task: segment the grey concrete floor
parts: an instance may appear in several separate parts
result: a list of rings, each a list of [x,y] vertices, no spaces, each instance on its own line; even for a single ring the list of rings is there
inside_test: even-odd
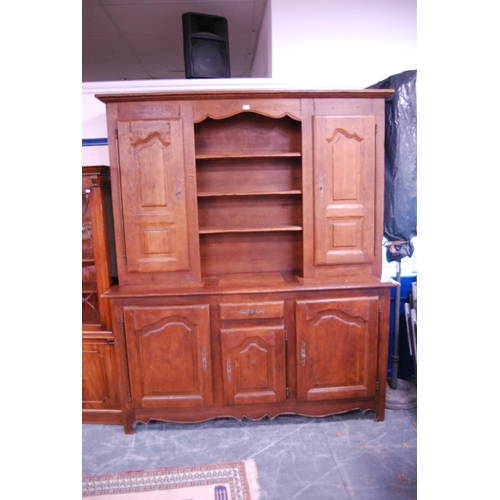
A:
[[[298,416],[284,416],[252,422],[248,420],[220,419],[198,424],[179,424],[156,422],[135,425],[135,434],[127,435],[119,425],[83,425],[82,438],[82,475],[89,475],[246,460],[253,458],[257,467],[262,500],[291,500],[295,499],[314,500],[408,500],[417,498],[417,410],[387,410],[384,422],[374,422],[374,412],[354,412],[321,418],[310,418]]]

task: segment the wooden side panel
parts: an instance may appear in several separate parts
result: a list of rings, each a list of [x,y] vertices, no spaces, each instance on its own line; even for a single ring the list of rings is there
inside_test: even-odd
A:
[[[186,185],[184,173],[183,135],[181,119],[122,121],[118,122],[122,203],[124,230],[128,272],[165,272],[189,270],[188,228],[186,210]]]
[[[224,379],[224,391],[226,404],[274,403],[286,400],[285,346],[284,348],[285,337],[284,326],[263,326],[248,327],[229,327],[221,329],[222,354]]]
[[[315,265],[356,264],[374,263],[375,232],[375,121],[373,116],[314,116],[314,122],[315,228],[314,241],[315,249],[314,253]]]
[[[190,407],[211,405],[213,400],[210,341],[209,305],[194,305],[196,306],[124,307],[125,328],[133,399],[143,408]]]
[[[378,327],[378,298],[363,297],[354,299],[340,299],[312,301],[298,301],[296,310],[297,330],[297,369],[298,399],[310,401],[375,396],[376,390]]]

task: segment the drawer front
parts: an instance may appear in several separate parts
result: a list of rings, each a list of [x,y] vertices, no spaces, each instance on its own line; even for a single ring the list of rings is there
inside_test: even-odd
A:
[[[228,303],[219,305],[220,320],[235,320],[258,319],[265,319],[284,318],[284,301],[262,302],[255,302]]]

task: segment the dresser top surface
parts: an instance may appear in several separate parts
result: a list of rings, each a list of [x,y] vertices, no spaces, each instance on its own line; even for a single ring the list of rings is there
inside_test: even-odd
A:
[[[276,293],[318,291],[376,289],[398,286],[397,282],[389,278],[379,279],[373,276],[364,276],[325,278],[304,279],[293,273],[277,273],[231,274],[205,277],[201,284],[169,285],[117,285],[108,290],[105,295],[112,298],[143,297],[156,297],[168,295],[184,296],[199,295],[222,295]]]
[[[174,100],[204,100],[227,99],[275,99],[298,98],[352,98],[384,99],[394,93],[394,89],[372,89],[350,90],[335,90],[313,89],[308,90],[290,89],[282,89],[278,90],[274,89],[265,90],[261,89],[235,89],[231,90],[180,90],[165,92],[147,92],[100,94],[96,94],[95,97],[104,103],[127,102],[153,101]]]

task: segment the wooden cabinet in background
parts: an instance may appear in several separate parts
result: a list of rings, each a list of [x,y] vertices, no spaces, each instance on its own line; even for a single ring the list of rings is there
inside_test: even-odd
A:
[[[82,341],[82,417],[83,423],[112,423],[121,422],[120,404],[118,390],[118,381],[116,375],[114,345],[110,342],[109,333],[102,332],[103,337],[108,336],[108,338],[99,338],[85,331]]]
[[[102,297],[103,293],[116,283],[116,266],[114,254],[114,238],[112,224],[110,183],[109,176],[109,167],[102,166],[82,167],[82,419],[84,423],[114,423],[121,422],[121,410],[116,369],[114,338],[111,328],[111,317],[109,299]]]
[[[154,420],[196,422],[218,417],[253,418],[290,413],[319,416],[356,409],[375,411],[376,420],[384,419],[391,282],[381,280],[384,194],[384,101],[392,90],[336,91],[234,91],[195,91],[142,94],[112,94],[95,96],[106,104],[119,286],[114,286],[103,295],[110,301],[125,432],[133,432],[133,423]]]

